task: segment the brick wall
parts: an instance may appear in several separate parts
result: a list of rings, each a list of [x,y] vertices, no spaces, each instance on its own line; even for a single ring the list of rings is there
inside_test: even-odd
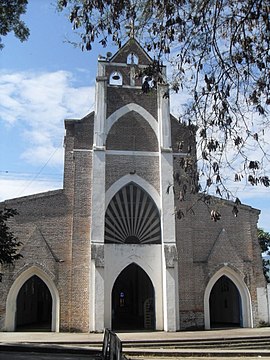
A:
[[[181,204],[176,200],[177,204],[181,207],[185,216],[181,219],[176,219],[177,246],[179,259],[179,287],[181,327],[199,327],[204,325],[203,319],[204,305],[204,294],[207,284],[213,275],[225,264],[233,269],[240,276],[247,286],[251,295],[253,307],[256,315],[257,297],[256,292],[256,288],[265,286],[265,282],[262,270],[262,262],[256,234],[256,225],[258,217],[258,211],[247,206],[240,206],[237,219],[232,213],[233,203],[226,201],[222,201],[213,197],[209,208],[202,201],[198,201],[199,196],[193,196],[189,201],[185,201]],[[213,208],[218,209],[222,215],[221,220],[216,222],[212,221],[210,217],[210,210]],[[193,212],[185,212],[192,206]],[[185,277],[180,275],[185,273]]]
[[[159,192],[160,187],[159,180],[159,160],[158,156],[154,157],[144,156],[131,156],[124,155],[120,156],[114,155],[106,155],[106,190],[116,181],[122,177],[135,171],[136,171],[136,175],[140,176],[148,182]]]
[[[112,127],[107,137],[106,146],[106,150],[119,150],[142,151],[150,151],[155,152],[159,149],[158,145],[158,141],[156,136],[153,130],[145,119],[139,114],[133,111],[131,111],[125,115],[120,118]]]
[[[120,86],[109,86],[107,89],[107,96],[108,100],[107,107],[107,117],[109,117],[112,113],[121,108],[121,107],[130,103],[134,103],[138,104],[148,111],[154,118],[157,118],[157,109],[156,90],[154,89],[150,92],[146,94],[139,88],[134,89],[130,88],[123,88]]]
[[[61,309],[64,310],[70,296],[68,289],[68,284],[70,275],[69,260],[70,254],[71,222],[71,205],[63,190],[59,190],[50,192],[6,201],[3,205],[17,209],[19,213],[12,222],[11,230],[23,244],[20,252],[24,257],[15,262],[14,267],[9,267],[5,268],[1,292],[1,303],[5,304],[6,299],[10,287],[19,275],[33,265],[37,266],[48,275],[50,279],[54,282],[59,291],[59,295],[61,300]],[[59,260],[64,260],[60,264]],[[65,324],[65,318],[62,323]]]

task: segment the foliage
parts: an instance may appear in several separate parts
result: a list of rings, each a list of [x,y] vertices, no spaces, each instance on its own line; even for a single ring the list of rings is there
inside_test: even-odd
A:
[[[80,0],[58,0],[58,8],[62,11],[68,8],[70,21],[75,30],[80,32],[82,49],[91,50],[93,41],[98,41],[105,46],[111,40],[120,46],[127,36],[127,28],[131,36],[135,35],[148,51],[155,54],[156,63],[160,65],[164,59],[169,61],[173,67],[171,89],[176,92],[183,91],[190,93],[190,101],[182,112],[180,120],[197,127],[197,150],[200,169],[200,177],[204,179],[202,190],[207,192],[212,187],[218,196],[231,198],[232,194],[226,185],[226,181],[229,177],[233,182],[244,182],[253,186],[260,184],[268,188],[270,184],[266,169],[269,159],[269,144],[266,131],[270,124],[267,117],[270,101],[270,5],[268,0],[123,0],[116,1],[108,0],[99,1]]]
[[[14,235],[11,231],[7,223],[9,219],[13,218],[14,216],[18,214],[17,210],[10,208],[6,208],[0,211],[0,265],[4,265],[13,264],[17,260],[23,256],[18,253],[18,249],[22,244]],[[1,282],[1,275],[0,280]]]
[[[269,256],[270,254],[270,233],[266,232],[262,229],[259,228],[258,231],[258,238],[259,244],[264,255]],[[269,271],[270,269],[270,260],[263,257],[263,269],[266,280],[270,283]]]
[[[21,15],[25,13],[27,8],[28,0],[1,0],[0,5],[0,49],[3,49],[2,37],[13,31],[16,37],[22,42],[28,39],[30,33],[28,28],[24,22],[20,19]]]

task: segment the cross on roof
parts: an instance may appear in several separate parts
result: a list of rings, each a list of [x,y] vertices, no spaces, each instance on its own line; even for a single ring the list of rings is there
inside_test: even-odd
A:
[[[135,36],[135,30],[139,29],[139,27],[137,26],[135,26],[135,20],[133,16],[130,20],[130,24],[125,27],[128,29],[129,29],[129,33],[128,34],[130,38],[134,38]]]

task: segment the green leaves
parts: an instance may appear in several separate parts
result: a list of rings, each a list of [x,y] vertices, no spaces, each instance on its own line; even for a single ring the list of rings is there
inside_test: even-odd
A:
[[[156,60],[154,66],[144,71],[144,75],[152,76],[154,87],[162,80],[160,70],[164,57],[173,66],[173,72],[170,90],[181,95],[181,91],[191,94],[191,100],[183,108],[181,118],[195,126],[198,131],[197,146],[200,164],[208,192],[214,185],[217,195],[222,196],[229,193],[226,189],[226,182],[229,178],[227,169],[230,169],[231,179],[239,182],[243,180],[253,185],[269,186],[268,169],[266,165],[270,158],[267,136],[264,136],[264,129],[269,128],[268,116],[270,101],[270,62],[269,47],[270,39],[269,0],[258,1],[250,0],[243,1],[177,0],[139,0],[135,2],[130,0],[58,0],[59,10],[68,9],[72,26],[81,32],[81,49],[91,50],[93,41],[98,41],[105,47],[110,40],[120,45],[128,36],[132,24],[136,37],[148,52],[152,52]],[[151,91],[146,82],[143,87],[144,94]]]
[[[267,254],[265,255],[270,255],[270,234],[262,229],[260,228],[258,228],[258,241],[261,248],[262,253]],[[269,281],[270,283],[269,274],[269,260],[263,258],[263,268],[265,277],[268,283]]]
[[[1,0],[0,5],[0,50],[4,47],[1,36],[5,36],[11,32],[14,32],[15,36],[22,42],[27,40],[30,34],[28,27],[26,25],[20,18],[26,11],[28,0]]]
[[[14,209],[10,208],[6,208],[0,211],[0,264],[13,264],[15,260],[17,260],[23,256],[18,253],[18,249],[22,244],[14,235],[10,230],[8,225],[8,221],[19,213]]]

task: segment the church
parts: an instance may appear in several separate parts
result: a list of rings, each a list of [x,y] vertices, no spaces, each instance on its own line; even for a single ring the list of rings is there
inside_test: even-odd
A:
[[[183,164],[196,164],[195,131],[171,115],[165,66],[160,67],[160,82],[153,78],[144,70],[154,67],[155,62],[135,39],[131,38],[114,54],[98,60],[96,87],[95,110],[83,118],[65,120],[65,152],[63,189],[12,199],[1,203],[0,207],[15,208],[19,213],[10,223],[11,230],[23,244],[19,250],[23,257],[10,266],[2,267],[3,278],[0,284],[0,331],[34,331],[102,332],[105,327],[118,331],[171,331],[228,327],[254,327],[269,319],[268,291],[263,274],[260,249],[257,238],[257,224],[259,211],[249,206],[239,205],[238,217],[233,216],[233,202],[210,197],[211,207],[222,214],[220,221],[212,221],[208,206],[202,201],[191,173]],[[185,199],[178,199],[186,180],[193,190],[183,195]]]

